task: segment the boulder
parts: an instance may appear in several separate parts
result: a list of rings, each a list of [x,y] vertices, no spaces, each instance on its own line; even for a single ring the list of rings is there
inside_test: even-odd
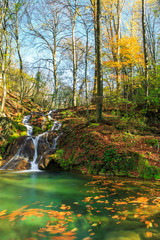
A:
[[[19,170],[17,171],[22,170],[20,171],[25,170],[29,170],[31,167],[31,165],[27,160],[23,159],[19,161],[18,162],[14,170]]]
[[[5,160],[9,159],[15,155],[22,144],[24,144],[25,140],[26,142],[27,136],[23,136],[21,137],[20,137],[14,140],[12,143],[8,144],[7,149],[6,147],[6,151],[3,158]]]

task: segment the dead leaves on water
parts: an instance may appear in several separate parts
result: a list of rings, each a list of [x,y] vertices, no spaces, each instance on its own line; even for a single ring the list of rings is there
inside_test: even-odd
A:
[[[34,240],[50,236],[50,240],[72,240],[77,239],[79,229],[78,229],[74,223],[78,218],[83,222],[85,218],[90,227],[88,229],[88,235],[83,240],[92,240],[96,234],[96,229],[100,228],[103,223],[100,219],[105,215],[110,217],[110,222],[117,224],[123,224],[126,220],[130,221],[132,219],[141,222],[146,227],[145,238],[152,238],[154,231],[153,229],[159,228],[159,219],[154,217],[154,216],[160,212],[160,197],[154,189],[150,192],[145,186],[141,186],[146,190],[132,195],[130,189],[127,190],[128,182],[127,184],[116,181],[114,186],[112,180],[107,180],[104,178],[97,177],[88,183],[89,187],[87,191],[84,192],[85,196],[83,200],[78,199],[69,206],[63,203],[59,207],[57,203],[52,202],[45,206],[40,202],[38,201],[31,205],[27,205],[8,214],[6,210],[0,211],[0,220],[7,220],[11,222],[12,228],[17,221],[25,221],[29,219],[34,222],[36,218],[46,218],[46,215],[50,220],[42,227],[32,233],[35,237],[28,238],[25,240]],[[74,207],[82,207],[86,209],[85,216],[80,212],[74,211]],[[122,198],[120,198],[119,191],[123,191],[127,194]]]

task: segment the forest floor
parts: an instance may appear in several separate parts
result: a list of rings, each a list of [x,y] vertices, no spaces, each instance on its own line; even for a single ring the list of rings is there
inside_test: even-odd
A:
[[[88,173],[105,173],[109,170],[115,173],[118,172],[123,175],[136,176],[136,177],[140,176],[152,179],[154,175],[154,169],[149,167],[153,165],[156,169],[160,169],[160,154],[159,150],[160,134],[160,127],[156,124],[151,126],[145,123],[142,119],[125,117],[121,117],[112,113],[112,115],[110,109],[103,112],[103,120],[100,124],[95,121],[96,106],[92,106],[90,109],[90,116],[91,120],[88,124],[86,110],[84,107],[78,107],[59,110],[58,114],[55,112],[55,118],[61,119],[63,124],[62,130],[63,134],[59,142],[58,149],[61,162],[63,158],[62,166],[67,167],[67,165],[76,165],[80,166],[81,171]],[[148,172],[143,172],[142,168],[143,168]],[[140,159],[144,159],[143,163]],[[140,167],[137,167],[138,163]]]
[[[73,168],[80,169],[83,173],[104,174],[109,172],[114,174],[148,178],[149,179],[160,179],[160,154],[159,150],[160,136],[160,124],[148,124],[146,120],[141,117],[130,117],[121,115],[113,109],[109,108],[104,109],[103,116],[103,120],[100,124],[95,121],[96,117],[96,106],[92,106],[89,108],[90,116],[90,122],[87,121],[86,107],[73,107],[66,109],[59,109],[58,112],[53,113],[52,119],[62,121],[62,130],[63,134],[60,138],[58,143],[56,156],[50,156],[50,160],[58,161],[63,169],[69,169]],[[23,126],[22,121],[23,117],[31,112],[42,112],[42,109],[35,103],[25,99],[22,106],[18,101],[18,95],[8,92],[5,109],[6,118],[0,117],[0,129],[1,133],[0,138],[0,158],[2,159],[3,154],[8,143],[12,142],[16,138],[20,136],[26,135],[26,128]],[[42,115],[41,117],[35,119],[35,125],[38,125],[38,130],[43,123]]]

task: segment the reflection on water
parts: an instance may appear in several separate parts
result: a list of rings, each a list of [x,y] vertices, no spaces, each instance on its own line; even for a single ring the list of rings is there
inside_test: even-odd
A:
[[[48,239],[55,240],[70,240],[74,239],[83,240],[134,240],[147,239],[160,240],[159,228],[160,224],[160,186],[159,182],[140,181],[124,178],[125,179],[116,178],[90,177],[69,173],[62,173],[30,172],[16,173],[6,172],[0,174],[0,227],[1,239],[6,240],[24,240]]]

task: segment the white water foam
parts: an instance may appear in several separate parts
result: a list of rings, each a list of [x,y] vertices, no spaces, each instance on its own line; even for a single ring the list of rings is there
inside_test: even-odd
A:
[[[27,115],[29,116],[25,116],[22,122],[24,124],[27,129],[27,136],[32,136],[33,128],[32,126],[28,124],[28,122],[31,117],[31,115]]]
[[[58,134],[54,140],[52,146],[50,146],[50,144],[48,140],[48,133],[52,131],[58,131],[62,125],[61,122],[56,121],[54,122],[52,127],[51,130],[38,135],[37,137],[32,136],[33,131],[33,127],[28,123],[29,119],[30,121],[31,115],[27,115],[29,116],[25,116],[23,120],[23,123],[27,129],[27,135],[28,137],[24,143],[25,144],[28,139],[31,139],[33,143],[34,147],[34,153],[33,160],[31,163],[30,161],[31,167],[29,170],[19,171],[17,172],[33,172],[40,171],[38,168],[37,157],[38,159],[38,143],[41,138],[46,134],[45,141],[50,149],[56,149],[58,139],[61,135],[63,133]],[[17,152],[1,169],[1,170],[5,170],[8,165],[13,161],[20,159],[26,159],[28,162],[29,160],[29,156],[28,158],[21,153],[22,147],[25,145],[21,145]],[[50,115],[53,112],[57,110],[51,110],[48,114],[44,115],[44,121],[46,120],[45,116],[49,115],[48,116],[48,118],[52,119]],[[13,168],[16,166],[17,162],[12,166]],[[42,159],[43,155],[42,155],[40,159]]]

